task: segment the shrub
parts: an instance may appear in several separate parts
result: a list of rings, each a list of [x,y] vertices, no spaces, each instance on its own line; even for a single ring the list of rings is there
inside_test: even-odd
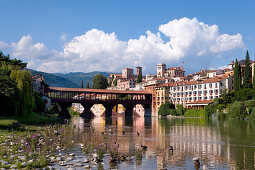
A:
[[[234,118],[243,119],[247,116],[247,112],[244,105],[244,102],[241,102],[237,101],[233,103],[228,106],[228,115],[230,118]]]
[[[205,109],[188,109],[185,114],[184,116],[189,117],[205,117],[206,114]]]
[[[177,104],[176,107],[176,115],[184,115],[184,108],[182,104]]]
[[[212,114],[215,113],[216,113],[217,109],[217,104],[215,103],[212,104],[205,107],[205,117],[207,118],[211,118]]]
[[[170,109],[169,111],[170,115],[175,116],[179,115],[178,114],[176,109]]]
[[[252,109],[251,107],[251,112],[246,118],[246,119],[251,120],[255,120],[255,107],[253,107]]]
[[[170,109],[174,109],[174,104],[170,103],[164,103],[163,105],[162,103],[159,109],[158,114],[162,116],[165,116],[170,114]]]

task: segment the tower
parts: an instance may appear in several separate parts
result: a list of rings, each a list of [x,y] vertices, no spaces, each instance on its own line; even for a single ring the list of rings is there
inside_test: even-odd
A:
[[[159,77],[163,77],[166,71],[166,64],[162,63],[161,64],[157,64],[157,75],[158,79]]]
[[[137,77],[140,73],[142,76],[142,67],[138,66],[136,68],[136,75]]]

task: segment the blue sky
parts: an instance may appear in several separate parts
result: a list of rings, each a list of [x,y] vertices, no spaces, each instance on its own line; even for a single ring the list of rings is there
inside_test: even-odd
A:
[[[154,73],[156,68],[155,65],[160,62],[165,62],[169,67],[180,65],[183,60],[185,63],[185,68],[190,72],[198,71],[203,68],[215,68],[226,65],[232,60],[236,58],[244,58],[246,49],[249,50],[251,58],[254,59],[255,47],[255,25],[254,18],[255,0],[216,0],[212,1],[202,0],[187,1],[181,0],[140,1],[135,0],[121,1],[114,0],[100,1],[87,1],[83,0],[69,1],[62,0],[27,1],[22,1],[2,0],[0,14],[1,25],[0,30],[0,50],[10,54],[29,63],[29,67],[38,70],[52,72],[60,72],[81,71],[86,72],[98,70],[99,71],[109,71],[120,72],[122,67],[134,67],[141,64],[145,69],[145,73]],[[230,38],[225,44],[212,44],[213,38],[210,41],[211,45],[207,47],[200,47],[207,43],[202,37],[200,41],[196,42],[198,38],[191,39],[192,43],[196,44],[196,48],[199,46],[199,51],[193,50],[194,46],[189,43],[189,47],[181,46],[177,43],[178,52],[170,50],[167,46],[177,42],[171,42],[171,38],[179,35],[181,33],[173,34],[168,31],[175,32],[175,29],[181,31],[192,22],[194,27],[201,22],[209,26],[217,25],[217,34],[222,35],[227,34],[234,37]],[[165,27],[163,32],[158,27],[174,20],[180,21],[185,17],[189,19],[182,22],[186,23],[180,28],[180,24],[173,30],[172,27],[174,23]],[[145,32],[149,30],[153,34],[152,38],[159,33],[161,39],[157,38],[151,42],[145,42],[140,36],[150,39],[150,36]],[[241,37],[238,42],[230,47],[226,47],[230,40],[236,41]],[[188,30],[191,33],[186,35],[188,40],[192,36],[193,26]],[[195,34],[200,35],[200,32],[195,30]],[[220,50],[214,50],[223,46],[225,47]],[[92,35],[82,36],[89,32]],[[109,46],[111,43],[116,45],[113,47]],[[114,63],[110,68],[108,63]],[[77,36],[80,40],[73,40]],[[93,46],[98,46],[98,49],[94,49]],[[186,36],[182,37],[186,42]],[[165,42],[159,44],[162,39]],[[197,21],[191,20],[195,17]],[[202,53],[200,49],[205,48]],[[218,36],[214,36],[216,41]],[[138,62],[134,62],[137,58]]]

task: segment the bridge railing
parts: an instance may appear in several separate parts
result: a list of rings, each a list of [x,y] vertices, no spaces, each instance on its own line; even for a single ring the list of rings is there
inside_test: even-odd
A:
[[[47,96],[53,99],[68,99],[73,101],[77,100],[78,101],[84,101],[88,100],[101,101],[123,100],[128,101],[126,100],[133,101],[151,101],[151,95],[149,94],[127,94],[109,93],[104,93],[86,92],[68,91],[62,91],[52,90],[48,90],[46,93]]]

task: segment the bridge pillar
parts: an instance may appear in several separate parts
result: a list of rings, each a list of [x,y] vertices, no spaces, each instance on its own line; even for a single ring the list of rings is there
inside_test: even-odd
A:
[[[69,112],[68,111],[68,107],[72,106],[71,105],[71,103],[58,103],[61,108],[61,110],[59,114],[58,113],[58,117],[63,118],[67,118],[67,119],[71,118],[71,116]]]
[[[123,104],[123,105],[125,108],[125,117],[133,117],[133,112],[134,112],[133,108],[134,109],[135,104]]]
[[[152,114],[152,105],[150,104],[145,104],[143,105],[144,109],[144,116],[146,117],[150,117]]]
[[[81,113],[82,117],[89,118],[93,118],[94,117],[94,113],[91,111],[91,107],[95,104],[85,103],[81,103],[81,104],[84,108],[84,110],[82,114]]]
[[[117,115],[116,112],[113,111],[113,109],[115,105],[111,104],[104,104],[102,105],[106,108],[105,109],[104,115],[103,113],[101,117],[113,117],[111,116],[115,117]]]

